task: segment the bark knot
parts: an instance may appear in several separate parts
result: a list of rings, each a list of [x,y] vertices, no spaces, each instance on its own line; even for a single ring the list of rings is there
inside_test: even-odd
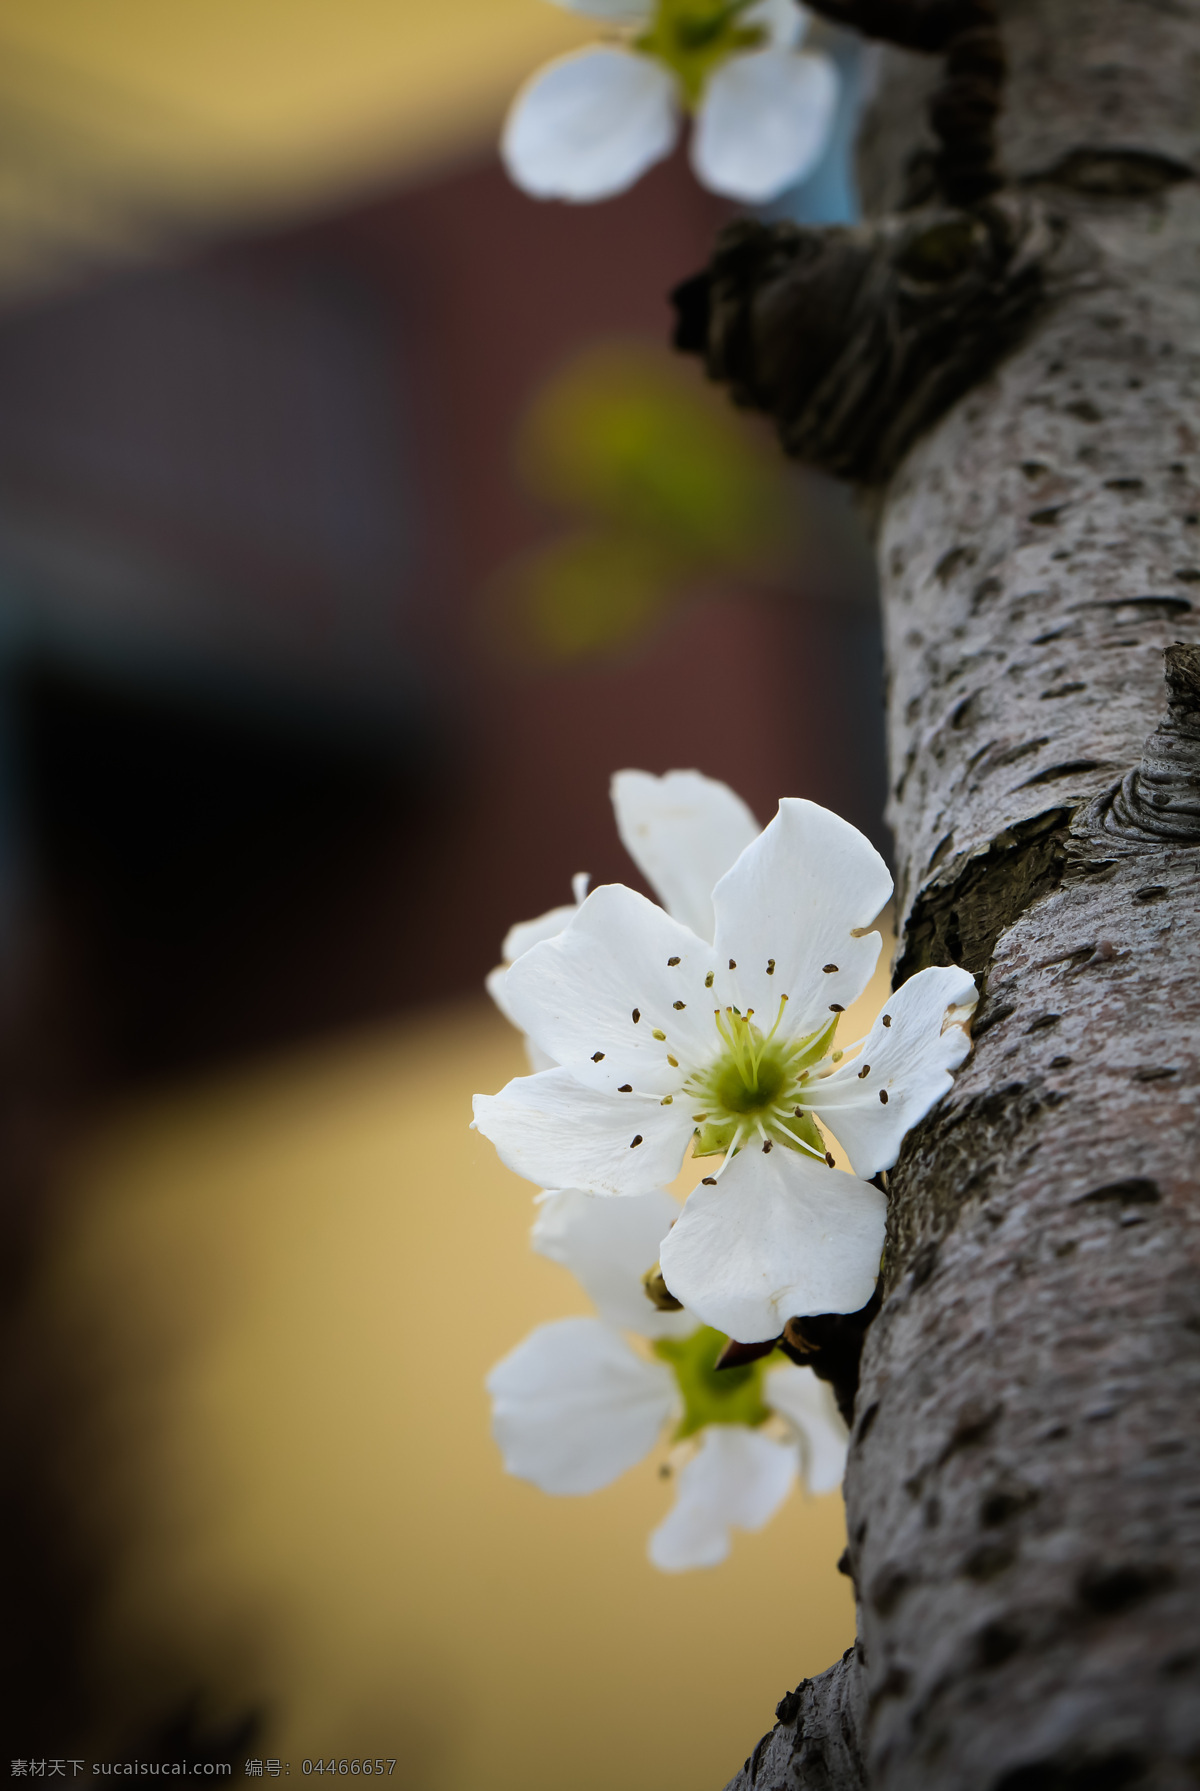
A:
[[[1200,845],[1200,645],[1177,642],[1164,650],[1167,714],[1146,741],[1141,762],[1126,773],[1121,782],[1096,800],[1088,819],[1103,832],[1136,842]]]

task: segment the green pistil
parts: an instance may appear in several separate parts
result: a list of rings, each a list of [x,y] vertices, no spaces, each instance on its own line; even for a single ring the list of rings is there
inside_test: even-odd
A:
[[[764,1357],[746,1365],[719,1370],[714,1366],[728,1339],[715,1329],[705,1326],[683,1339],[659,1339],[653,1343],[654,1352],[673,1369],[684,1403],[684,1413],[672,1440],[677,1442],[691,1436],[709,1424],[744,1424],[753,1428],[761,1425],[772,1414],[763,1397],[763,1376],[772,1357]]]
[[[689,107],[696,107],[711,73],[732,55],[759,47],[767,38],[759,26],[747,26],[739,22],[753,0],[658,0],[652,24],[636,38],[634,48],[665,63],[677,75]]]
[[[784,1014],[785,997],[770,1032],[766,1034],[754,1023],[752,1010],[745,1015],[732,1008],[716,1010],[714,1017],[722,1051],[704,1072],[690,1079],[684,1090],[697,1122],[692,1154],[706,1156],[729,1151],[737,1139],[740,1145],[765,1140],[789,1149],[808,1148],[823,1158],[826,1148],[816,1123],[805,1110],[805,1085],[809,1070],[826,1056],[836,1031],[837,1015],[815,1032],[795,1041],[776,1038]]]

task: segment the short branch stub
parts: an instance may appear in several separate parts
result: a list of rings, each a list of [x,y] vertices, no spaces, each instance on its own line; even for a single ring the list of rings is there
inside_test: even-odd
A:
[[[928,208],[851,228],[807,228],[740,221],[724,229],[708,271],[676,289],[677,347],[704,356],[710,376],[729,385],[736,402],[773,414],[786,452],[842,477],[871,484],[886,479],[912,442],[1014,345],[1045,298],[1045,269],[1062,233],[1036,199],[1006,194],[971,209]]]

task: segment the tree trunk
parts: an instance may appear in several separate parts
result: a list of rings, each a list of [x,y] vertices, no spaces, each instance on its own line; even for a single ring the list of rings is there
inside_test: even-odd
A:
[[[859,1602],[858,1651],[780,1706],[781,1722],[732,1784],[741,1790],[1044,1791],[1200,1785],[1200,1197],[1197,1190],[1197,1040],[1200,1035],[1200,653],[1163,651],[1200,636],[1200,0],[1004,0],[999,15],[1010,69],[998,145],[1007,191],[1037,201],[1064,243],[1021,344],[915,442],[879,500],[879,551],[890,688],[891,818],[898,846],[901,977],[929,963],[962,962],[982,979],[973,1055],[943,1104],[910,1137],[893,1174],[882,1308],[866,1336],[846,1487],[850,1564]],[[870,200],[895,208],[923,128],[916,97],[938,76],[936,62],[893,51],[864,148]]]

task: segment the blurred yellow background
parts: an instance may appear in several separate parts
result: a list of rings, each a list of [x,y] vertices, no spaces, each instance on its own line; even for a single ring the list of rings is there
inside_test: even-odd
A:
[[[505,1475],[489,1435],[483,1375],[533,1324],[587,1307],[569,1275],[528,1250],[531,1192],[467,1126],[471,1091],[495,1089],[525,1067],[519,1038],[481,1001],[436,1008],[391,1028],[127,1108],[79,1159],[41,1302],[58,1351],[87,1393],[70,1446],[70,1478],[87,1491],[96,1538],[117,1562],[94,1639],[94,1674],[111,1674],[110,1704],[155,1711],[195,1686],[207,1687],[213,1719],[262,1703],[267,1731],[253,1751],[300,1763],[313,1755],[396,1757],[395,1782],[422,1791],[560,1791],[722,1786],[772,1720],[772,1701],[831,1662],[854,1638],[851,1590],[834,1566],[844,1541],[841,1498],[795,1495],[763,1533],[736,1536],[730,1560],[712,1571],[666,1577],[648,1566],[645,1541],[673,1494],[653,1457],[608,1490],[586,1499],[555,1499]],[[882,972],[847,1021],[846,1040],[858,1037],[887,992]]]
[[[544,59],[595,35],[595,23],[540,0],[245,0],[7,0],[0,4],[0,103],[7,123],[0,147],[0,280],[32,274],[56,252],[134,250],[184,227],[243,217],[278,216],[386,181],[390,184],[491,145],[516,85]]]

